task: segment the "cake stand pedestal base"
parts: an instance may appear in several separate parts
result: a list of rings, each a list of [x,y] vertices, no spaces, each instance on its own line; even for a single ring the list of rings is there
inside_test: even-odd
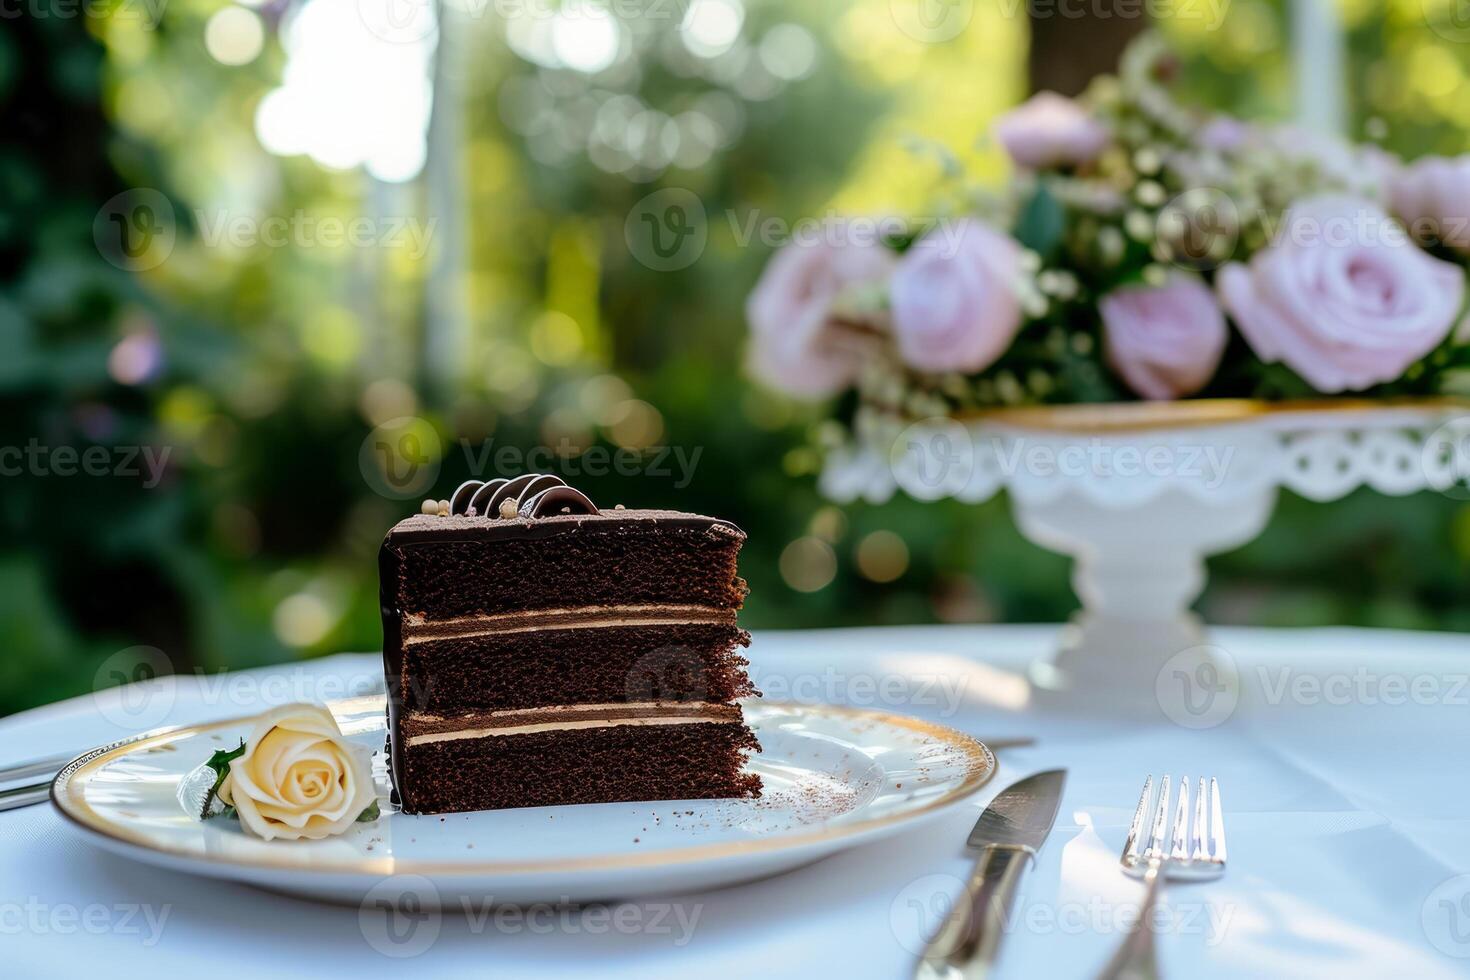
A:
[[[1277,491],[1272,487],[1211,501],[1181,489],[1170,489],[1134,506],[1096,502],[1084,494],[1066,494],[1046,503],[1015,501],[1014,510],[1019,529],[1034,543],[1075,558],[1072,585],[1084,607],[1063,631],[1052,661],[1034,664],[1030,674],[1041,698],[1080,708],[1139,710],[1153,703],[1169,714],[1183,685],[1216,687],[1234,674],[1227,655],[1210,647],[1202,621],[1189,609],[1206,584],[1204,557],[1245,544],[1262,531],[1274,507]]]

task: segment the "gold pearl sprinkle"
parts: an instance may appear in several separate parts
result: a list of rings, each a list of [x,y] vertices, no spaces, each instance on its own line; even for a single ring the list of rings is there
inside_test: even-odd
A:
[[[446,517],[450,515],[450,502],[447,500],[440,500],[438,503],[438,516],[442,517]]]
[[[508,498],[501,501],[499,508],[500,517],[506,519],[516,518],[517,514],[517,510],[516,501]]]
[[[426,499],[422,502],[421,509],[421,514],[429,516],[434,516],[438,514],[439,506],[438,502],[432,499]]]

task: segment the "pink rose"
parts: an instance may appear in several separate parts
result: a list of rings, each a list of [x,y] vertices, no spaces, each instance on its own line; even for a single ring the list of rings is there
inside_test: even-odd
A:
[[[772,387],[798,397],[823,398],[852,384],[860,366],[860,347],[832,320],[832,303],[848,287],[884,283],[895,265],[896,255],[880,243],[849,234],[845,223],[833,222],[824,225],[821,242],[795,240],[772,257],[747,301],[746,315],[753,334],[749,366],[755,377]]]
[[[1303,201],[1290,211],[1276,240],[1245,264],[1232,263],[1219,270],[1217,288],[1223,304],[1252,348],[1264,361],[1283,361],[1322,393],[1357,390],[1400,377],[1410,364],[1427,354],[1447,336],[1461,307],[1465,276],[1459,267],[1430,257],[1411,243],[1401,228],[1371,202],[1354,198],[1320,197]]]
[[[1166,400],[1192,394],[1202,388],[1212,377],[1223,355],[1228,335],[1225,318],[1209,288],[1200,279],[1179,274],[1160,287],[1128,286],[1113,291],[1102,298],[1099,305],[1104,331],[1104,349],[1109,362],[1135,392],[1148,399]]]
[[[902,359],[912,367],[926,371],[978,371],[989,365],[1007,349],[1021,325],[1022,313],[1017,290],[1020,248],[1011,238],[973,219],[939,225],[910,247],[895,270],[889,291],[895,339]]]
[[[1470,252],[1470,154],[1455,158],[1425,157],[1400,171],[1389,183],[1389,200],[1393,212],[1406,223],[1415,237],[1428,236],[1461,251]]]
[[[1076,102],[1052,92],[1040,92],[1020,106],[1002,116],[994,125],[994,134],[1017,165],[1033,169],[1088,163],[1097,158],[1106,146],[1110,137],[1108,129]]]

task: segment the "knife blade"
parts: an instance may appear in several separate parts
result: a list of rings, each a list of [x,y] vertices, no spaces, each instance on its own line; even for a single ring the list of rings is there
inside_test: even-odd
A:
[[[1022,872],[1045,841],[1056,819],[1065,783],[1066,770],[1049,770],[1024,778],[998,794],[981,815],[968,838],[967,847],[981,849],[973,871],[943,924],[927,947],[915,974],[922,980],[976,980],[987,975],[995,961],[1004,929]]]

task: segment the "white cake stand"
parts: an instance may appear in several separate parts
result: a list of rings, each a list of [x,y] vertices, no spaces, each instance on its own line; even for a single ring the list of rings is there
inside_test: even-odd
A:
[[[886,456],[874,447],[832,453],[821,477],[822,492],[832,500],[883,502],[899,488],[918,499],[981,502],[1006,489],[1019,527],[1029,540],[1075,559],[1072,585],[1083,606],[1063,633],[1053,660],[1032,666],[1035,686],[1067,700],[1113,705],[1158,703],[1158,686],[1181,671],[1207,685],[1231,682],[1232,665],[1209,647],[1201,620],[1189,609],[1206,584],[1204,557],[1246,544],[1265,528],[1281,486],[1316,501],[1333,500],[1365,484],[1388,495],[1463,489],[1470,471],[1470,406],[1442,401],[1393,404],[1337,401],[1270,405],[1258,402],[1205,400],[1004,411],[967,419],[943,418],[916,423],[901,434]]]

